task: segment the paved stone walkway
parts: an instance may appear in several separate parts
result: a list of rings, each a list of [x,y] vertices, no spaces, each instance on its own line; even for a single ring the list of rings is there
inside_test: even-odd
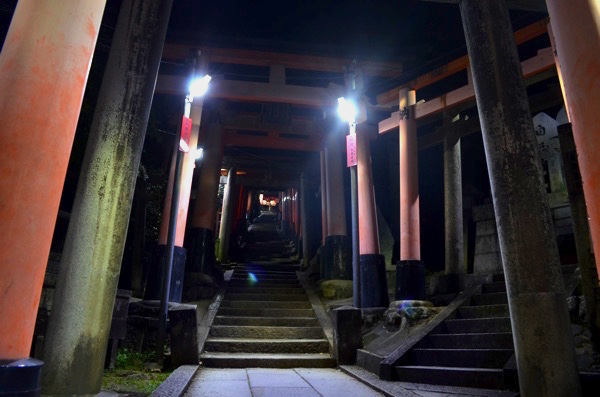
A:
[[[337,369],[298,368],[294,369],[272,369],[264,368],[230,369],[201,368],[195,376],[184,397],[314,397],[374,397],[383,395]]]

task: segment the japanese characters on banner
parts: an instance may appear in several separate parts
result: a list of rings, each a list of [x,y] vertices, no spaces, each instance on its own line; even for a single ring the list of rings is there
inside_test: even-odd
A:
[[[192,126],[192,119],[188,117],[184,116],[182,118],[180,143],[179,150],[183,152],[189,152],[190,148],[190,138]]]
[[[347,154],[347,167],[356,166],[358,162],[357,159],[357,153],[356,134],[350,134],[346,136]]]

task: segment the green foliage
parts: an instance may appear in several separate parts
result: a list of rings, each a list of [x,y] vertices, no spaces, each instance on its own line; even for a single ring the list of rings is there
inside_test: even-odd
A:
[[[165,381],[171,372],[150,372],[145,369],[145,363],[154,361],[155,355],[153,351],[139,353],[125,348],[118,351],[114,370],[105,370],[102,382],[102,389],[129,394],[133,396],[145,396],[151,394],[161,383]]]
[[[153,361],[155,357],[155,353],[154,351],[138,353],[139,352],[128,350],[127,348],[123,348],[118,351],[115,364],[115,369],[134,370],[144,370],[144,363],[146,362]]]

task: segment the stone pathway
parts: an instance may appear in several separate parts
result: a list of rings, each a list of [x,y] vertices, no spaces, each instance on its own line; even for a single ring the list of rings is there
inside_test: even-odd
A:
[[[241,369],[231,369],[201,368],[195,376],[186,392],[185,397],[306,397],[336,397],[340,396],[373,397],[383,395],[337,369],[306,368],[286,369],[253,368]]]

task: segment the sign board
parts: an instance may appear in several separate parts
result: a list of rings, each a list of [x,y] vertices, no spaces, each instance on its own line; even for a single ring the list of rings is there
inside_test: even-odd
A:
[[[346,136],[347,156],[347,166],[349,167],[358,165],[357,164],[357,153],[356,134],[350,134]]]
[[[183,116],[181,126],[180,151],[189,152],[190,148],[190,138],[192,126],[192,119],[185,116]]]

